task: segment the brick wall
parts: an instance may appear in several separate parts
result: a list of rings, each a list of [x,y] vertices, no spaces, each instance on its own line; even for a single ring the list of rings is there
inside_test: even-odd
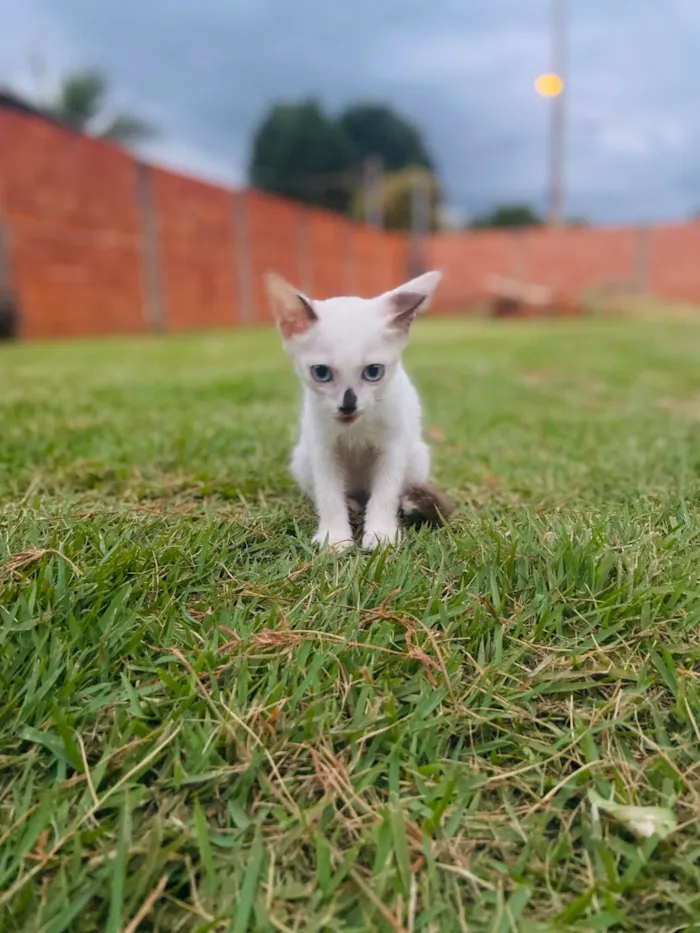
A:
[[[649,269],[648,278],[649,290],[675,301],[692,303],[700,305],[700,221],[693,224],[655,227],[649,231],[648,254]]]
[[[469,231],[438,234],[431,238],[428,250],[428,266],[444,271],[444,278],[436,298],[435,308],[450,313],[459,313],[483,300],[487,293],[488,279],[491,275],[517,276],[518,272],[514,259],[514,235],[500,230],[488,230],[476,232]]]
[[[22,336],[34,338],[139,332],[154,329],[177,331],[271,322],[261,276],[272,268],[317,298],[352,293],[368,296],[387,290],[409,277],[410,243],[407,236],[355,225],[342,217],[252,190],[235,192],[141,164],[127,153],[28,114],[0,109],[0,224],[7,265],[22,310]],[[700,223],[637,230],[632,228],[454,232],[430,236],[425,249],[426,265],[445,271],[435,310],[445,313],[465,313],[485,298],[490,276],[499,275],[552,286],[561,302],[574,303],[584,292],[611,283],[627,283],[673,301],[700,303],[700,227]]]
[[[158,259],[157,272],[160,288],[160,308],[154,312],[154,317],[162,317],[162,328],[171,331],[232,326],[240,322],[240,315],[235,234],[235,212],[234,195],[227,190],[157,169],[148,171],[154,223],[154,247]]]
[[[30,338],[141,331],[144,327],[144,301],[140,263],[140,239],[137,203],[137,166],[131,157],[115,148],[60,129],[53,124],[14,112],[0,110],[0,210],[7,237],[11,276],[23,309],[23,334]]]

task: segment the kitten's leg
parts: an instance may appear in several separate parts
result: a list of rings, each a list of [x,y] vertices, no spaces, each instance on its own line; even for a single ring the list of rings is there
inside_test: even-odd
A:
[[[430,448],[422,441],[417,441],[412,447],[407,459],[405,475],[405,485],[423,484],[428,482],[430,473]]]
[[[316,451],[316,456],[313,462],[314,496],[319,518],[319,526],[313,537],[314,543],[331,547],[337,550],[343,550],[353,545],[352,531],[350,525],[346,498],[344,478],[335,459],[329,452],[322,448]]]
[[[366,511],[362,547],[368,549],[398,543],[400,536],[398,521],[399,499],[405,483],[405,450],[399,445],[393,445],[382,452],[375,465],[370,496]]]
[[[369,497],[362,489],[348,493],[347,498],[347,503],[350,514],[359,515],[364,511]]]
[[[303,491],[308,497],[313,499],[314,494],[313,475],[311,462],[311,458],[308,452],[308,448],[302,438],[294,449],[291,460],[291,472],[294,478]]]
[[[427,525],[438,528],[447,521],[452,510],[450,502],[438,488],[429,483],[430,465],[430,449],[421,440],[414,444],[406,464],[406,481],[401,495],[400,504],[401,516],[405,523],[415,525]]]

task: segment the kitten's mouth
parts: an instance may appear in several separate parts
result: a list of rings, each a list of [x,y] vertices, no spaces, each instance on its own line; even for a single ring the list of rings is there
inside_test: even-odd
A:
[[[338,421],[345,424],[350,424],[357,420],[360,414],[359,411],[351,414],[343,414],[341,413],[336,416]]]

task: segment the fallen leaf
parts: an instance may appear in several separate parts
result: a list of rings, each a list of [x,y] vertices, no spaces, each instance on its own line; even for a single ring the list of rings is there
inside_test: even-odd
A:
[[[646,838],[656,835],[661,839],[665,838],[675,830],[677,823],[675,816],[671,810],[663,807],[643,806],[635,806],[620,804],[602,797],[591,788],[587,794],[592,807],[593,820],[597,822],[599,818],[598,810],[604,812],[614,819],[623,824],[633,833],[639,837]]]

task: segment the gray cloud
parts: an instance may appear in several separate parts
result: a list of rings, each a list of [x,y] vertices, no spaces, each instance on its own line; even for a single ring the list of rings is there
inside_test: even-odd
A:
[[[160,126],[163,139],[149,151],[152,157],[217,180],[243,180],[251,134],[262,113],[274,100],[318,96],[331,110],[357,99],[389,100],[422,126],[437,160],[450,203],[458,212],[476,212],[508,199],[543,204],[547,161],[547,104],[533,94],[532,79],[549,65],[549,0],[501,0],[466,4],[461,0],[355,0],[354,4],[332,4],[324,0],[211,0],[203,5],[190,0],[123,0],[117,4],[77,0],[7,0],[0,52],[7,76],[27,84],[29,54],[42,52],[53,70],[99,63],[112,75],[117,105],[134,109]],[[567,175],[567,212],[603,221],[640,221],[682,216],[700,205],[700,139],[694,89],[700,21],[696,0],[668,0],[663,4],[624,0],[573,0]]]

